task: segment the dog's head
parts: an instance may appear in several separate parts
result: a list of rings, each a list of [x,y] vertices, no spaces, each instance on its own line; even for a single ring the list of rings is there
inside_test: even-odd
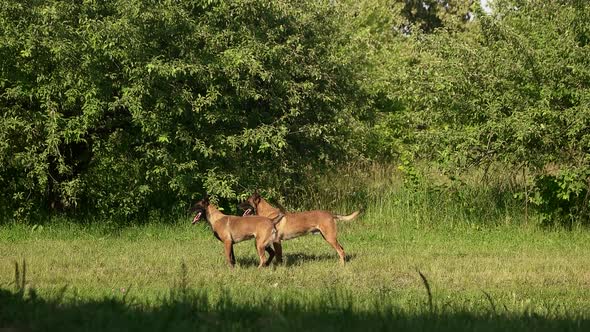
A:
[[[243,216],[251,215],[253,214],[257,214],[258,206],[262,198],[256,190],[247,200],[239,204],[238,207],[242,210],[244,210]]]
[[[208,195],[207,194],[204,198],[198,201],[192,206],[191,211],[191,212],[196,213],[195,217],[193,219],[192,224],[193,224],[197,223],[200,219],[202,215],[206,215],[207,208],[210,204]]]

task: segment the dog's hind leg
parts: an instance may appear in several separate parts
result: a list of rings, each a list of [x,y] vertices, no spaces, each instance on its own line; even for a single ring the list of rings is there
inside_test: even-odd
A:
[[[273,244],[274,250],[276,254],[276,261],[277,263],[281,263],[283,262],[282,251],[282,246],[280,242],[274,242]]]
[[[343,266],[345,264],[346,258],[345,253],[343,248],[339,243],[335,237],[334,238],[333,240],[327,240],[330,245],[335,249],[340,257],[340,262]]]
[[[275,256],[275,251],[268,245],[265,249],[269,254],[269,256],[265,264],[265,266],[269,266],[271,262]]]
[[[345,253],[343,248],[339,243],[335,237],[334,237],[330,239],[326,238],[326,240],[337,252],[340,257],[340,261],[343,266],[345,263],[346,258]]]
[[[257,239],[256,240],[256,249],[259,256],[260,262],[259,266],[258,267],[260,268],[266,265],[266,260],[267,262],[265,255],[266,245]]]
[[[231,265],[234,265],[235,263],[235,258],[233,246],[232,244],[231,250],[231,254],[230,258],[231,262]]]
[[[337,240],[336,232],[336,228],[334,227],[330,227],[328,231],[324,229],[320,229],[321,234],[326,241],[327,242],[335,249],[338,254],[340,258],[340,262],[343,266],[345,263],[346,258],[344,250]]]

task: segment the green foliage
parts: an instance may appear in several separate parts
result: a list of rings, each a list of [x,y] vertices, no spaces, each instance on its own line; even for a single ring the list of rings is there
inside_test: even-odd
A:
[[[540,216],[543,223],[550,224],[557,223],[571,227],[573,225],[580,222],[586,223],[590,220],[589,189],[590,170],[585,168],[583,169],[563,169],[555,174],[544,174],[536,177],[534,187],[534,192],[530,200],[540,211]]]
[[[542,3],[521,1],[497,1],[492,16],[478,11],[471,30],[459,33],[454,29],[441,30],[433,34],[412,36],[413,49],[407,53],[408,73],[406,83],[393,86],[390,95],[396,97],[407,120],[406,127],[410,127],[402,137],[412,145],[417,159],[433,160],[445,167],[449,175],[456,175],[472,167],[484,167],[499,162],[514,169],[529,167],[538,190],[546,192],[544,176],[547,168],[553,165],[566,169],[579,169],[580,183],[587,187],[588,181],[582,177],[590,167],[588,156],[590,149],[590,85],[590,48],[586,41],[590,23],[586,18],[590,9],[588,3],[551,1]],[[551,209],[553,198],[534,201],[545,213]],[[572,201],[578,211],[587,203],[586,198]],[[556,222],[560,212],[554,209]],[[553,192],[554,198],[559,199],[559,192]],[[569,187],[566,180],[559,185]]]
[[[96,2],[28,1],[3,1],[0,7],[0,178],[2,207],[16,217],[23,217],[40,206],[51,210],[86,211],[110,216],[129,217],[148,209],[182,206],[206,190],[224,197],[234,197],[239,186],[250,187],[260,184],[288,186],[297,174],[344,158],[352,148],[349,140],[357,115],[363,112],[363,96],[351,67],[337,56],[341,39],[333,6],[323,2],[211,1],[174,1],[121,0]]]
[[[400,15],[401,21],[398,27],[403,33],[411,33],[415,30],[424,33],[433,33],[437,29],[443,28],[460,29],[465,28],[465,24],[472,18],[472,8],[476,1],[472,0],[397,0],[393,2],[393,11],[399,11]]]
[[[182,211],[190,201],[208,191],[229,208],[231,200],[255,188],[265,188],[274,199],[316,189],[302,187],[312,178],[318,178],[347,163],[386,162],[402,166],[408,184],[416,188],[422,177],[415,164],[430,160],[452,182],[467,172],[500,164],[514,173],[527,168],[531,176],[511,188],[544,214],[546,223],[585,219],[590,163],[590,5],[585,1],[542,1],[494,0],[492,14],[483,13],[477,0],[262,1],[246,0],[228,2],[204,0],[180,1],[119,0],[95,2],[28,1],[11,0],[0,3],[0,187],[0,215],[23,220],[35,211],[72,212],[126,219],[150,215],[150,210]],[[572,193],[566,200],[561,190]]]

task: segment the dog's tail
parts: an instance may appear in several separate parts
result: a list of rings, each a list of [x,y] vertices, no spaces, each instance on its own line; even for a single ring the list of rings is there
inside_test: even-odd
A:
[[[358,210],[348,215],[333,215],[334,219],[337,221],[349,221],[355,219],[358,215],[362,213],[362,210]]]
[[[274,225],[278,224],[282,219],[284,216],[284,214],[283,213],[279,213],[279,215],[271,220],[273,224]]]

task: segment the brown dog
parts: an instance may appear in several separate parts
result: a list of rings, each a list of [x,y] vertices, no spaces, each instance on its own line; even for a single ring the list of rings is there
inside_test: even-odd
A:
[[[271,218],[281,218],[276,226],[278,239],[274,244],[278,263],[282,261],[282,247],[279,241],[287,240],[307,234],[320,232],[323,237],[337,252],[340,257],[340,263],[345,264],[345,254],[343,249],[337,240],[337,231],[336,222],[341,220],[346,221],[356,218],[361,212],[357,211],[345,216],[339,215],[335,215],[327,211],[319,210],[288,213],[272,206],[256,192],[239,206],[245,211],[243,215],[247,215],[253,212],[258,215]],[[284,213],[284,217],[279,217]]]
[[[197,212],[193,220],[192,224],[197,223],[203,214],[210,225],[216,238],[224,243],[226,257],[230,267],[234,267],[235,263],[235,258],[232,244],[253,238],[255,238],[256,249],[260,259],[259,268],[263,266],[268,266],[275,255],[274,251],[269,246],[277,240],[275,225],[281,219],[283,215],[278,215],[272,220],[263,216],[234,216],[226,215],[219,211],[214,205],[209,202],[209,198],[206,197],[196,203],[191,210]],[[265,249],[269,254],[268,261],[264,253]]]

